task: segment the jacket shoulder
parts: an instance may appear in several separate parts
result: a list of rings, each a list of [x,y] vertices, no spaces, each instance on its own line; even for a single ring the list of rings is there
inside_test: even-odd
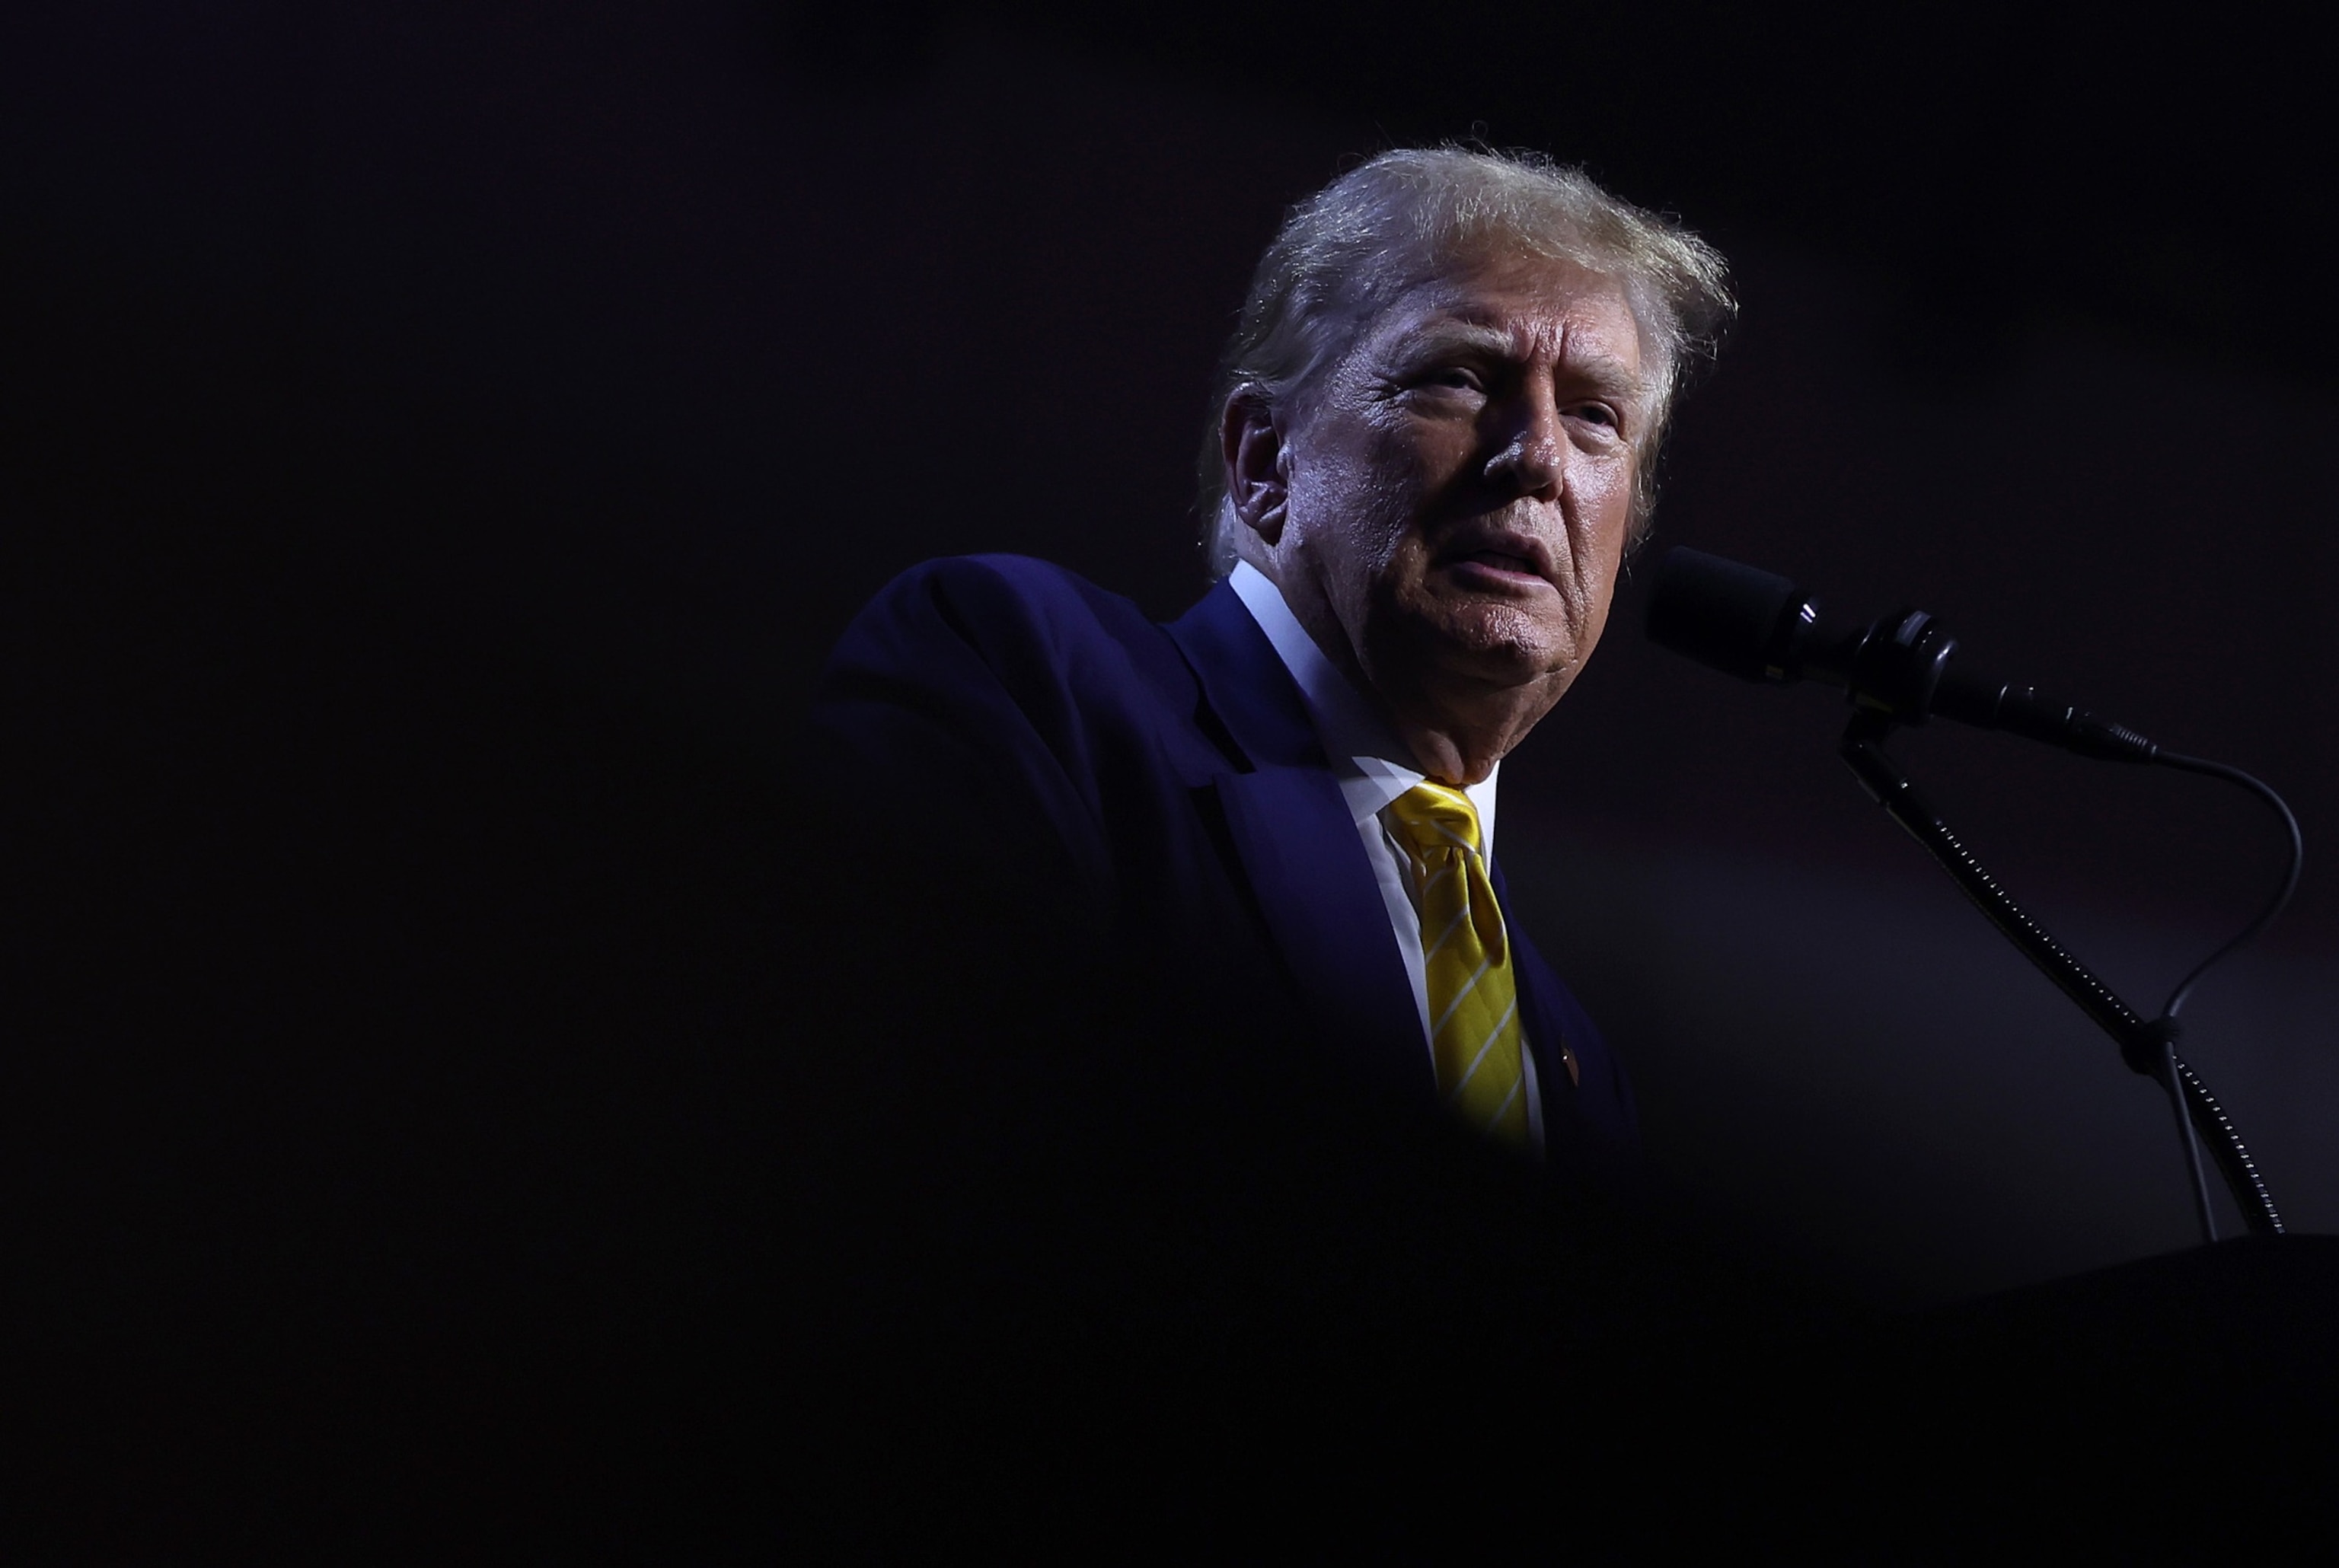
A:
[[[1012,691],[1032,695],[1049,688],[1152,689],[1172,703],[1190,702],[1191,677],[1166,632],[1130,600],[1108,592],[1062,567],[1026,557],[998,554],[933,559],[899,575],[875,596],[849,626],[830,662],[830,678],[854,671],[939,674],[941,666],[976,666]]]
[[[1178,759],[1201,744],[1188,735],[1198,688],[1167,633],[1133,605],[1049,562],[997,555],[930,560],[893,578],[852,621],[824,669],[811,703],[812,745],[832,769],[857,779],[892,834],[913,838],[933,864],[958,866],[962,885],[1022,886],[1041,865],[1056,867],[1040,881],[1060,889],[1083,887],[1106,908],[1134,790],[1147,801],[1182,774]]]

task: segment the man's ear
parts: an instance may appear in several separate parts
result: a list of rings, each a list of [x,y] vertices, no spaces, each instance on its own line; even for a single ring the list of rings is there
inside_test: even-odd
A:
[[[1243,388],[1229,397],[1222,415],[1220,435],[1226,493],[1238,519],[1267,546],[1278,543],[1286,520],[1288,461],[1280,433],[1267,400],[1255,390]]]

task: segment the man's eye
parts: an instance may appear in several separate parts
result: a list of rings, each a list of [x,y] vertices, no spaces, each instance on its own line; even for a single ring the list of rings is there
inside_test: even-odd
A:
[[[1569,411],[1574,416],[1584,420],[1613,429],[1617,427],[1620,421],[1614,409],[1606,405],[1594,403],[1577,406]]]
[[[1461,367],[1450,367],[1433,371],[1427,378],[1428,383],[1435,386],[1473,391],[1483,390],[1484,383],[1475,371]]]

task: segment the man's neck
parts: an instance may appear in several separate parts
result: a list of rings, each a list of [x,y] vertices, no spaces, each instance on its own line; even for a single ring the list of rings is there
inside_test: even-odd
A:
[[[1298,685],[1326,754],[1359,817],[1375,814],[1425,776],[1410,746],[1394,732],[1381,711],[1365,696],[1355,680],[1340,672],[1289,608],[1279,588],[1264,574],[1247,563],[1238,566],[1229,582]],[[1493,844],[1499,767],[1493,767],[1481,782],[1465,786],[1479,815],[1485,843]]]
[[[1366,684],[1393,732],[1410,749],[1424,774],[1439,782],[1459,786],[1478,784],[1545,716],[1556,701],[1556,694],[1545,695],[1556,681],[1547,680],[1523,686],[1457,690],[1447,685],[1433,690],[1391,692]]]
[[[1252,566],[1271,584],[1311,642],[1361,696],[1424,775],[1452,786],[1480,784],[1550,710],[1567,684],[1564,675],[1554,675],[1523,685],[1498,685],[1438,671],[1426,672],[1409,680],[1375,680],[1328,606],[1309,593],[1296,593],[1280,582],[1270,567]]]

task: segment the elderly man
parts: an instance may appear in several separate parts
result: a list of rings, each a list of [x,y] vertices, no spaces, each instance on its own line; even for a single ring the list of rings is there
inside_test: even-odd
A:
[[[851,1340],[842,1406],[891,1445],[904,1426],[983,1433],[933,1464],[990,1457],[989,1487],[1022,1487],[1100,1454],[1137,1455],[1162,1433],[1205,1434],[1164,1474],[1264,1475],[1340,1452],[1357,1485],[1447,1470],[1462,1494],[1479,1486],[1480,1435],[1635,1362],[1619,1346],[1649,1334],[1650,1311],[1576,1293],[1630,1287],[1642,1228],[1601,1195],[1634,1188],[1635,1120],[1625,1074],[1506,913],[1494,852],[1498,764],[1564,695],[1601,636],[1622,561],[1648,513],[1650,466],[1679,374],[1726,306],[1718,261],[1699,242],[1547,162],[1447,149],[1387,153],[1298,207],[1265,256],[1223,367],[1203,471],[1213,588],[1171,626],[1055,567],[1009,556],[929,563],[893,583],[852,625],[827,669],[814,714],[824,791],[806,817],[824,948],[812,962],[827,1015],[805,1048],[839,1076],[823,1109],[829,1147],[810,1152],[824,1342]],[[1554,1455],[1531,1444],[1497,1452],[1533,1468]],[[1523,1473],[1503,1496],[1540,1494]],[[886,1445],[868,1473],[902,1468]]]
[[[1005,557],[935,563],[899,579],[854,626],[834,660],[820,707],[831,752],[879,803],[893,925],[920,927],[911,949],[971,1002],[1103,1037],[1136,1019],[1168,1033],[1245,1036],[1248,1054],[1301,1052],[1333,1079],[1445,1110],[1485,1138],[1594,1181],[1628,1163],[1634,1118],[1624,1075],[1575,1002],[1505,916],[1493,849],[1499,762],[1562,697],[1601,637],[1623,557],[1647,519],[1653,459],[1680,372],[1727,307],[1719,260],[1697,241],[1545,160],[1446,149],[1383,153],[1296,208],[1262,261],[1225,362],[1203,471],[1209,554],[1219,586],[1168,628],[1056,567]],[[1116,1116],[1066,1080],[1037,1091],[1065,1116]]]

